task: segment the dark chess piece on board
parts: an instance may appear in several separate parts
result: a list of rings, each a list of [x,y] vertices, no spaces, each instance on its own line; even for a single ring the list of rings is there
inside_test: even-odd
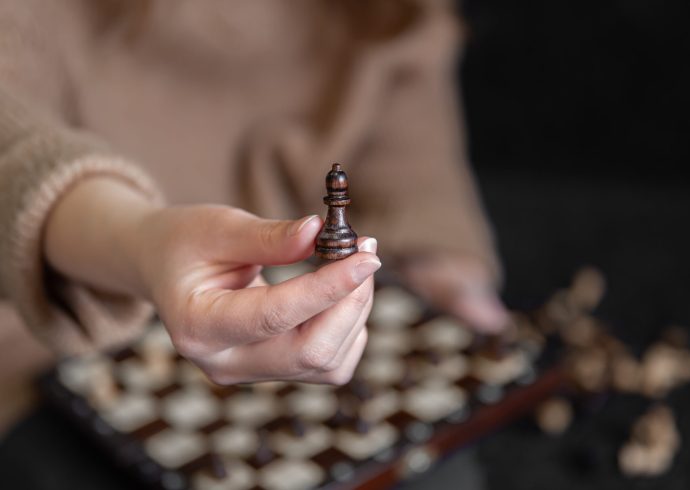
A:
[[[324,203],[328,205],[328,210],[324,225],[317,238],[315,253],[317,257],[328,260],[338,260],[343,259],[357,252],[357,236],[350,226],[347,219],[347,207],[351,202],[348,192],[348,182],[346,173],[342,169],[341,165],[336,163],[326,177],[327,196],[323,197]]]

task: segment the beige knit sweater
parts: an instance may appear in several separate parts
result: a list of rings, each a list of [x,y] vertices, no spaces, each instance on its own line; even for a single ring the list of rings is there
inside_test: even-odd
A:
[[[351,179],[351,221],[359,233],[378,237],[383,256],[435,249],[472,254],[495,266],[489,232],[483,218],[461,144],[452,73],[459,36],[456,22],[444,1],[253,0],[248,2],[203,0],[150,0],[145,15],[109,14],[94,0],[0,0],[0,297],[13,303],[31,330],[61,354],[104,346],[135,334],[151,310],[130,298],[113,296],[61,278],[44,266],[41,238],[46,218],[61,196],[79,179],[102,173],[129,183],[154,200],[163,192],[174,203],[218,202],[243,207],[263,216],[294,218],[310,213],[322,213],[323,178],[333,160],[343,163]]]

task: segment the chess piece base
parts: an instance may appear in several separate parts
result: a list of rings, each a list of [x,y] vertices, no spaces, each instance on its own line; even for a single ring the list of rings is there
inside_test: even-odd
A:
[[[315,251],[317,257],[327,260],[338,260],[343,259],[359,251],[357,246],[346,248],[333,248],[319,247],[317,246]]]

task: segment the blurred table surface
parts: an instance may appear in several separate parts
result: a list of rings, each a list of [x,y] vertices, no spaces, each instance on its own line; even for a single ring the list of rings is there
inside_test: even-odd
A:
[[[686,257],[690,246],[690,190],[685,183],[606,180],[567,176],[502,173],[479,173],[484,203],[495,225],[500,252],[505,266],[506,283],[503,294],[509,306],[521,309],[539,305],[554,289],[566,285],[576,268],[588,264],[600,267],[608,279],[609,291],[597,314],[611,325],[613,332],[639,353],[666,325],[690,326],[690,260]],[[684,443],[671,471],[661,477],[648,479],[626,479],[617,472],[616,451],[627,437],[630,424],[649,404],[639,397],[616,395],[595,400],[580,408],[582,414],[562,437],[550,437],[539,432],[527,418],[444,460],[428,474],[402,486],[406,489],[528,490],[575,489],[690,489],[690,445]],[[0,489],[69,490],[136,488],[128,478],[114,469],[109,462],[48,407],[39,406],[0,442]],[[690,438],[690,388],[681,388],[668,398],[684,438]]]

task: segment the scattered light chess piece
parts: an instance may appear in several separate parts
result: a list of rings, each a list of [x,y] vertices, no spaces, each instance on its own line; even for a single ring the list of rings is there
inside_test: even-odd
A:
[[[569,401],[560,397],[553,397],[542,403],[537,409],[535,413],[535,420],[540,429],[547,434],[555,436],[564,433],[570,425],[573,419],[573,410]]]
[[[572,322],[577,316],[577,312],[572,309],[568,299],[568,292],[565,290],[559,290],[554,293],[538,312],[538,324],[543,333],[548,335],[560,330],[563,326]]]
[[[596,320],[590,316],[582,316],[574,321],[564,325],[560,330],[562,338],[567,344],[580,347],[585,347],[594,343],[600,330]]]
[[[680,439],[672,411],[666,405],[656,405],[634,423],[630,439],[620,450],[618,457],[620,470],[627,476],[654,476],[664,473],[670,468],[674,457],[680,445]]]
[[[688,352],[684,349],[680,349],[672,346],[664,342],[658,342],[654,344],[645,352],[642,363],[642,390],[643,394],[651,398],[660,398],[666,395],[670,390],[683,383],[688,381]]]
[[[642,374],[641,363],[629,353],[619,353],[612,358],[611,368],[612,366],[611,380],[613,388],[618,391],[624,393],[637,393],[640,391]]]
[[[335,163],[326,177],[327,196],[323,199],[328,208],[327,215],[323,227],[316,240],[315,255],[326,260],[338,260],[343,259],[357,252],[357,235],[350,226],[347,219],[347,207],[351,202],[348,192],[348,179],[340,164]]]
[[[583,312],[590,312],[596,308],[604,295],[606,288],[606,282],[602,273],[597,269],[593,267],[586,267],[579,270],[576,274],[568,291],[568,298],[571,305]]]
[[[569,373],[572,379],[578,387],[588,392],[602,392],[606,390],[609,382],[608,371],[608,364],[609,360],[606,350],[599,346],[591,346],[593,347],[581,348],[573,351],[566,360]]]
[[[565,326],[569,325],[580,317],[591,313],[599,304],[605,292],[605,280],[601,272],[592,267],[586,267],[577,272],[569,288],[556,291],[539,312],[540,319],[539,323],[545,333],[550,333]]]

